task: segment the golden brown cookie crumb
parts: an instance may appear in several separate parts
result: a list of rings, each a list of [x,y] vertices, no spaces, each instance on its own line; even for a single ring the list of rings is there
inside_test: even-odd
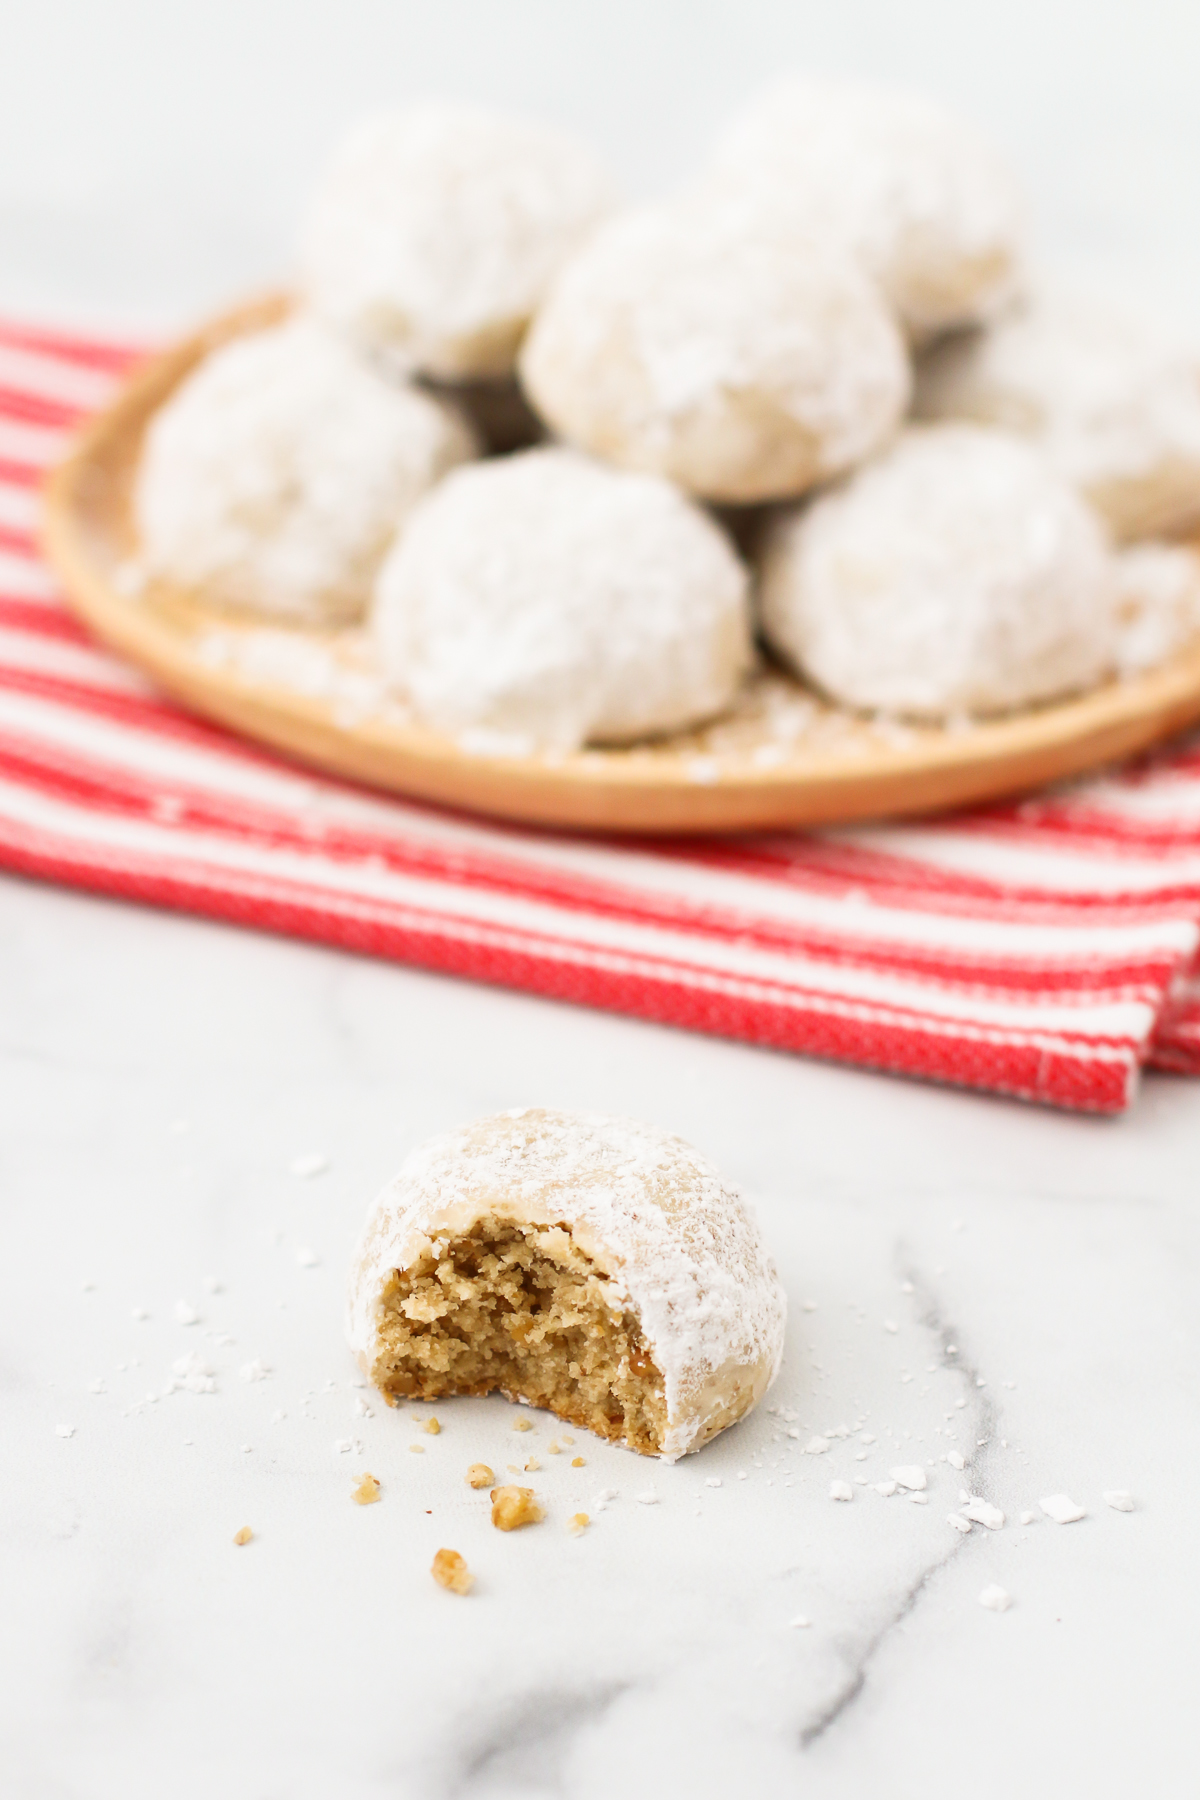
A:
[[[529,1431],[533,1428],[531,1423],[528,1419],[522,1418],[518,1418],[513,1427],[514,1431],[523,1432]]]
[[[495,1478],[493,1470],[486,1463],[478,1462],[470,1466],[467,1473],[466,1479],[470,1487],[474,1489],[480,1489],[488,1487],[494,1482]]]
[[[422,1429],[427,1433],[431,1435],[439,1435],[442,1429],[436,1417],[431,1417],[424,1422]]]
[[[556,1455],[560,1453],[561,1447],[557,1440],[550,1442],[547,1448],[549,1454]]]
[[[414,1444],[409,1446],[410,1453],[419,1454],[424,1454],[424,1446]]]
[[[436,1553],[431,1566],[431,1572],[435,1581],[448,1590],[464,1596],[469,1592],[474,1579],[464,1559],[457,1551],[442,1547]]]
[[[574,1437],[568,1434],[563,1434],[561,1440],[564,1445],[573,1446],[575,1442]]]
[[[253,1534],[251,1528],[247,1526],[244,1526],[238,1530],[233,1539],[235,1545],[242,1546],[251,1541]]]
[[[590,1523],[589,1517],[586,1513],[578,1512],[568,1520],[567,1529],[570,1535],[575,1536],[581,1535]]]
[[[381,1484],[370,1472],[363,1474],[358,1485],[352,1492],[351,1499],[362,1506],[378,1501],[381,1496]]]
[[[585,1459],[581,1456],[577,1456],[572,1459],[571,1464],[572,1468],[577,1468],[585,1466]]]
[[[539,1471],[541,1466],[539,1461],[535,1458],[530,1458],[524,1466],[524,1472],[530,1473]]]
[[[494,1488],[491,1492],[492,1510],[492,1523],[498,1530],[509,1531],[541,1521],[546,1517],[544,1511],[537,1503],[532,1489],[514,1485],[505,1485]]]

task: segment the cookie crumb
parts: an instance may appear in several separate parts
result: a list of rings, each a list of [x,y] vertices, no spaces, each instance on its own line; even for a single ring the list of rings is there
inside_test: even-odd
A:
[[[575,1440],[573,1436],[569,1434],[561,1434],[561,1443],[567,1446],[574,1446]]]
[[[579,1512],[571,1516],[567,1523],[568,1533],[573,1536],[580,1536],[590,1523],[589,1516],[583,1512]]]
[[[493,1488],[490,1496],[492,1503],[492,1523],[498,1530],[511,1531],[530,1524],[541,1522],[545,1517],[544,1509],[537,1503],[533,1489],[510,1484]]]
[[[585,1459],[581,1456],[576,1456],[571,1461],[571,1467],[576,1468],[585,1467]]]
[[[425,1454],[425,1447],[420,1445],[410,1445],[409,1448],[410,1453],[419,1454]]]
[[[540,1462],[535,1458],[530,1458],[524,1466],[523,1472],[530,1473],[539,1471],[541,1467]]]
[[[489,1466],[481,1462],[471,1464],[467,1472],[466,1480],[471,1489],[481,1489],[489,1487],[495,1480],[494,1472]]]
[[[430,1417],[423,1423],[422,1428],[425,1433],[432,1435],[439,1435],[442,1429],[439,1422],[436,1417]]]
[[[431,1566],[431,1573],[435,1581],[445,1589],[461,1595],[468,1594],[473,1584],[474,1578],[464,1559],[457,1551],[442,1547],[436,1553]]]
[[[381,1496],[381,1484],[370,1472],[363,1474],[359,1483],[352,1493],[351,1499],[358,1504],[365,1505],[378,1501]]]
[[[523,1418],[519,1418],[514,1422],[513,1431],[524,1432],[532,1430],[532,1423],[527,1419]]]
[[[552,1440],[547,1447],[548,1454],[555,1455],[560,1453],[561,1447],[557,1440]]]
[[[251,1528],[247,1526],[244,1526],[235,1533],[233,1540],[234,1544],[238,1546],[243,1546],[251,1541],[253,1534]]]

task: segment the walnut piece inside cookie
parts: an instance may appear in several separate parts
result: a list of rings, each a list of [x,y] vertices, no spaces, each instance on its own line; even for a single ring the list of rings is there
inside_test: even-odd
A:
[[[511,1484],[495,1487],[491,1492],[492,1510],[492,1523],[498,1530],[511,1531],[530,1524],[541,1522],[545,1517],[544,1509],[537,1503],[533,1489]]]
[[[431,1572],[435,1581],[445,1589],[464,1596],[471,1590],[474,1579],[464,1559],[457,1551],[442,1547],[436,1553],[431,1566]]]

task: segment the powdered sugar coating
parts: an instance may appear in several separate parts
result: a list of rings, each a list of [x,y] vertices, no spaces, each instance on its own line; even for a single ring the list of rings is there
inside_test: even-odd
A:
[[[911,427],[888,453],[806,509],[780,517],[768,536],[762,571],[762,616],[770,641],[798,670],[846,705],[931,717],[1018,707],[1091,685],[1112,663],[1113,566],[1102,526],[1090,509],[1030,445],[1006,434],[972,426]]]
[[[1001,158],[968,124],[923,96],[870,83],[792,76],[768,88],[726,131],[716,145],[709,180],[715,197],[759,212],[778,231],[845,250],[879,281],[915,338],[989,316],[1020,281],[1025,212],[1017,184]]]
[[[645,1338],[664,1380],[668,1427],[661,1454],[672,1461],[754,1406],[775,1377],[782,1355],[787,1301],[749,1205],[702,1155],[678,1137],[637,1121],[526,1108],[489,1117],[427,1142],[407,1159],[397,1178],[378,1196],[370,1211],[351,1271],[346,1325],[348,1342],[369,1378],[378,1355],[380,1300],[390,1276],[426,1253],[439,1235],[463,1234],[483,1215],[566,1228],[611,1282],[614,1299],[637,1312]]]
[[[204,360],[157,412],[146,434],[134,498],[141,562],[149,573],[202,592],[210,601],[313,623],[349,620],[363,613],[377,568],[396,530],[419,497],[445,470],[477,453],[472,431],[450,406],[408,387],[383,380],[335,337],[303,318],[234,340]]]
[[[589,148],[565,132],[464,105],[428,103],[365,120],[342,146],[318,190],[301,241],[302,284],[312,306],[327,321],[402,371],[417,370],[451,380],[508,374],[527,322],[557,267],[615,202],[609,178]]]
[[[1121,675],[1131,676],[1160,664],[1182,648],[1200,638],[1200,554],[1181,546],[1149,543],[1130,546],[1115,557],[1115,666]]]
[[[863,459],[893,432],[909,400],[910,373],[903,343],[876,290],[852,263],[713,215],[704,205],[682,203],[630,212],[604,226],[562,271],[539,311],[520,358],[521,379],[539,411],[563,437],[622,466],[663,474],[704,498],[743,503],[793,495]]]
[[[576,748],[588,741],[625,741],[708,717],[728,705],[750,661],[747,573],[722,530],[663,480],[615,471],[569,450],[552,447],[482,463],[453,473],[416,510],[380,573],[371,621],[383,668],[428,723],[499,749]]]
[[[924,418],[960,418],[995,424],[1027,435],[1041,446],[1061,474],[1081,488],[1122,539],[1179,531],[1200,521],[1200,350],[1177,341],[1153,322],[1099,300],[1063,293],[1044,293],[1006,314],[988,330],[949,338],[921,360],[915,410]]]

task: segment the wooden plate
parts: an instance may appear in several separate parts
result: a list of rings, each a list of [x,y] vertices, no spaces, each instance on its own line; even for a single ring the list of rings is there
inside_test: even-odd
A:
[[[1139,678],[1108,684],[1084,696],[960,730],[880,724],[833,708],[781,673],[766,673],[753,680],[733,714],[709,727],[629,749],[593,749],[562,756],[500,755],[427,731],[381,690],[361,631],[318,632],[225,615],[176,590],[133,592],[126,573],[135,547],[129,503],[142,435],[153,412],[213,345],[282,317],[287,299],[272,297],[240,308],[144,367],[86,429],[48,484],[45,548],[74,608],[96,634],[192,709],[328,772],[407,795],[542,825],[621,832],[706,832],[803,825],[926,812],[1019,792],[1133,753],[1200,718],[1200,643]]]

